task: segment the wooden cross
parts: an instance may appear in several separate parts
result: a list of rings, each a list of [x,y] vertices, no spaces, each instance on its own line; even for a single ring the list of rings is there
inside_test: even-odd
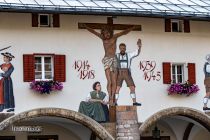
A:
[[[113,17],[107,17],[107,24],[103,23],[78,23],[78,28],[81,29],[86,29],[84,25],[86,24],[87,26],[93,29],[102,29],[106,27],[109,27],[113,30],[125,30],[135,25],[130,24],[113,24]],[[132,31],[141,31],[141,25],[136,25],[134,26],[138,27]]]

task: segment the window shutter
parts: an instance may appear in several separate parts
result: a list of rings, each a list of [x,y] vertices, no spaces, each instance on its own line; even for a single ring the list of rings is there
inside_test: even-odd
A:
[[[184,20],[184,32],[186,33],[190,33],[190,21],[188,20]]]
[[[24,82],[29,82],[33,81],[35,77],[34,70],[34,56],[31,54],[24,54],[23,57],[23,73],[24,79],[23,77]]]
[[[163,68],[163,83],[166,84],[171,84],[171,63],[169,62],[163,62],[163,66],[162,64]]]
[[[165,19],[165,32],[171,32],[171,19]]]
[[[59,14],[53,14],[53,27],[60,27],[60,19]]]
[[[195,84],[196,82],[196,74],[195,67],[195,63],[188,63],[188,82],[192,84]]]
[[[38,14],[34,13],[32,13],[32,27],[38,27]]]
[[[65,82],[66,80],[66,64],[65,55],[54,55],[54,80],[61,82]]]

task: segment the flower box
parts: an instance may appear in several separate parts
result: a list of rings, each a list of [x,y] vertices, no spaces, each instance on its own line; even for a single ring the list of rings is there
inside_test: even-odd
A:
[[[61,91],[63,88],[63,84],[60,82],[51,80],[49,81],[35,81],[35,80],[31,82],[30,85],[30,89],[31,89],[42,94],[49,94],[53,91]]]
[[[199,89],[198,85],[194,84],[191,84],[187,82],[183,84],[181,83],[175,83],[170,85],[168,89],[168,95],[172,95],[177,94],[182,95],[186,95],[188,96],[192,94],[196,94],[200,89]]]

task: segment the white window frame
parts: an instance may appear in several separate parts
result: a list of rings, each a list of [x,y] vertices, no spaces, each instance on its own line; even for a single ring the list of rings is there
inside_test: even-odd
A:
[[[54,76],[54,61],[52,60],[54,60],[52,55],[35,55],[34,58],[39,57],[41,57],[41,68],[42,78],[40,79],[35,79],[37,78],[34,79],[38,81],[41,80],[48,81],[49,80],[53,80]],[[51,57],[51,65],[52,71],[51,72],[52,78],[50,79],[46,79],[45,76],[45,67],[44,58],[47,57]],[[35,72],[35,76],[36,78],[36,73]],[[35,66],[35,63],[34,64]]]
[[[39,13],[38,18],[39,27],[51,27],[51,19],[52,19],[50,14],[40,14]],[[40,21],[40,16],[47,16],[48,18],[48,24],[46,25],[42,25]]]
[[[173,31],[173,23],[177,23],[178,27],[178,31],[176,32],[183,32],[184,28],[184,21],[183,20],[173,19],[171,21],[171,32],[175,32],[177,31]]]
[[[175,69],[175,76],[176,80],[175,78],[175,83],[178,83],[178,80],[177,67],[178,66],[182,66],[182,75],[181,73],[182,77],[182,82],[180,83],[185,83],[185,82],[188,78],[188,73],[187,64],[185,63],[171,63],[171,82],[174,83],[173,80],[174,82],[173,75],[174,75],[173,72],[173,66],[176,66]]]

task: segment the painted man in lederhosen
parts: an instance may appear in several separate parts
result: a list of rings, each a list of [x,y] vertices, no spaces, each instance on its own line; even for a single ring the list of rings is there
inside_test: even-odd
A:
[[[137,56],[139,55],[141,48],[141,41],[142,40],[138,39],[137,44],[138,45],[138,49],[136,51],[130,52],[126,52],[126,45],[123,43],[122,43],[119,45],[120,53],[117,53],[118,65],[118,70],[117,83],[117,87],[115,97],[115,103],[117,106],[117,101],[119,97],[119,93],[120,89],[122,86],[123,81],[125,80],[127,85],[130,89],[130,95],[133,101],[133,105],[137,106],[141,106],[141,103],[136,102],[135,85],[133,79],[131,75],[131,70],[130,68],[132,59]]]
[[[210,108],[207,107],[207,104],[210,97],[210,55],[209,53],[206,57],[207,62],[204,64],[204,71],[205,77],[204,82],[206,90],[206,94],[203,100],[204,105],[203,110],[210,110]]]

